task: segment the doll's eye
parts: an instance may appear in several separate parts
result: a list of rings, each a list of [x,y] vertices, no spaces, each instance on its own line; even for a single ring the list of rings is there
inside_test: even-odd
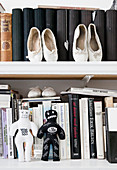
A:
[[[49,112],[46,114],[49,115]]]
[[[51,112],[54,114],[54,111]]]

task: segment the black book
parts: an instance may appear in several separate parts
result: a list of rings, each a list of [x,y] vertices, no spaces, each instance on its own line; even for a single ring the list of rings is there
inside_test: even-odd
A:
[[[94,99],[93,98],[89,98],[88,101],[88,109],[89,123],[89,137],[90,151],[90,158],[97,158],[97,154],[96,143],[96,136],[95,123],[95,119],[94,104]]]
[[[36,8],[38,9],[34,9],[34,26],[38,28],[40,31],[41,34],[42,32],[46,27],[46,9]]]
[[[100,40],[101,42],[103,54],[102,60],[105,61],[106,61],[106,33],[105,35],[106,28],[104,27],[106,27],[105,12],[104,10],[99,10],[95,11],[96,13],[95,19],[94,22],[95,26],[96,24],[96,29]]]
[[[72,50],[73,46],[73,44],[74,32],[76,28],[80,23],[80,10],[68,10],[68,17],[69,21],[68,25],[69,23],[68,28],[68,32],[69,36],[68,34],[69,44],[69,50],[68,51],[69,61],[74,61],[73,56]]]
[[[24,41],[23,32],[23,13],[21,9],[12,9],[12,49],[13,61],[23,61],[24,59],[24,50],[23,39]]]
[[[117,11],[115,10],[109,10],[107,11],[106,12],[106,51],[107,61],[117,61]]]
[[[17,105],[16,100],[16,95],[13,93],[11,93],[11,106],[10,106],[12,109],[12,123],[16,122],[18,119]],[[13,143],[14,155],[14,159],[17,159],[18,157],[17,149],[15,143],[15,138],[18,131],[17,130],[13,138]]]
[[[67,29],[68,25],[68,21],[67,12],[68,14],[67,10],[57,10],[57,40],[58,56],[58,60],[61,61],[68,61],[68,42],[67,44],[68,38],[68,34]]]
[[[81,10],[81,24],[84,24],[87,28],[91,22],[92,24],[92,11],[86,10]]]
[[[56,32],[57,22],[57,13],[56,9],[46,9],[46,28],[52,29],[51,30],[53,33],[56,39],[56,34],[57,30]]]
[[[26,59],[27,54],[28,56],[27,47],[27,42],[30,30],[34,25],[34,10],[31,8],[24,8],[23,11],[23,18],[24,32],[24,61],[27,61],[29,59]]]
[[[68,95],[69,99],[69,105],[70,121],[70,135],[71,151],[71,159],[81,159],[81,151],[80,136],[80,124],[79,109],[79,95],[75,94],[70,94]]]
[[[117,163],[117,120],[116,122],[117,118],[117,108],[106,108],[105,112],[106,126],[106,147],[107,153],[106,151],[107,156],[106,154],[107,157],[106,157],[109,162],[112,163]]]

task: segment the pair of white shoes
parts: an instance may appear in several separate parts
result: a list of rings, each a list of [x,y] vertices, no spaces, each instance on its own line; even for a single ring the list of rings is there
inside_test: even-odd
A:
[[[30,98],[34,98],[42,96],[45,97],[51,97],[56,96],[56,94],[55,90],[51,87],[47,87],[46,89],[46,86],[43,90],[43,91],[37,86],[35,87],[29,89],[31,89],[28,94],[29,99]]]
[[[28,55],[26,58],[27,58],[32,62],[40,62],[42,60],[43,56],[44,53],[44,57],[47,62],[56,61],[57,61],[58,57],[56,42],[55,37],[52,31],[48,28],[44,30],[43,29],[42,36],[42,40],[41,37],[40,32],[38,28],[34,27],[33,26],[30,30],[27,43]],[[43,45],[43,50],[42,47],[42,43]]]
[[[75,30],[74,34],[73,47],[73,57],[76,62],[83,62],[88,60],[91,61],[101,61],[102,59],[102,48],[100,40],[98,35],[96,31],[96,27],[95,25],[91,23],[88,27],[88,32],[86,26],[83,24],[78,25],[76,29]]]

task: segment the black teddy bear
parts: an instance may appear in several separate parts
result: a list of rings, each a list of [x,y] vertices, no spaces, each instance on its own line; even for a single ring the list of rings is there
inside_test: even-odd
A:
[[[41,160],[48,161],[49,152],[50,148],[50,144],[52,144],[53,150],[53,161],[57,161],[61,160],[59,158],[59,144],[57,134],[61,140],[64,140],[65,138],[65,133],[63,129],[59,126],[60,125],[56,123],[57,113],[55,110],[47,110],[45,114],[47,121],[44,125],[42,125],[38,131],[37,136],[37,137],[41,139],[44,135],[45,134],[46,134],[44,140],[43,148],[43,152]]]

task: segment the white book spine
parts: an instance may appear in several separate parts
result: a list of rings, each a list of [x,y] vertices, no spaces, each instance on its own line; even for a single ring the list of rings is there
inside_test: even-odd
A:
[[[8,158],[14,158],[13,144],[13,138],[14,137],[10,136],[10,127],[12,124],[12,108],[8,108],[6,109],[7,123],[7,132],[8,146]]]
[[[66,151],[67,155],[66,154],[67,159],[70,159],[71,158],[70,145],[70,130],[69,117],[69,104],[67,103],[65,103],[64,107],[65,105],[65,114],[66,122],[65,120],[66,126],[66,134],[65,132],[66,138],[66,144],[67,142],[66,147],[66,149],[67,153]]]
[[[79,99],[79,104],[80,110],[79,108],[80,118],[80,132],[81,146],[81,159],[85,158],[84,157],[83,152],[83,145],[84,141],[83,136],[83,118],[82,105],[82,101],[83,100]]]
[[[46,121],[45,113],[46,111],[51,109],[51,101],[44,101],[42,102],[43,108],[43,123],[47,122]]]
[[[97,158],[100,159],[104,159],[104,146],[103,133],[103,129],[102,114],[102,102],[101,101],[98,101],[94,102],[95,113],[95,117],[96,131],[96,139],[97,153]]]
[[[65,120],[66,122],[65,117],[65,110],[64,103],[59,103],[59,124],[63,129],[66,133]],[[60,150],[59,148],[60,154],[60,158],[62,159],[66,159],[66,139],[64,140],[59,140],[59,142],[60,146],[59,144]]]
[[[43,117],[42,108],[42,104],[38,104],[38,107],[34,107],[32,110],[32,121],[37,125],[38,129],[43,125]],[[41,158],[42,151],[43,147],[43,139],[38,139],[40,138],[35,137],[34,150],[34,157],[37,158]]]
[[[57,118],[56,122],[58,123],[59,121],[59,117],[58,113],[59,109],[58,107],[58,103],[52,103],[52,110],[55,110],[57,113]]]
[[[88,113],[88,98],[83,98],[81,99],[82,103],[82,114],[83,122],[82,120],[83,132],[83,158],[86,159],[90,159],[90,153],[89,138],[89,128]]]

